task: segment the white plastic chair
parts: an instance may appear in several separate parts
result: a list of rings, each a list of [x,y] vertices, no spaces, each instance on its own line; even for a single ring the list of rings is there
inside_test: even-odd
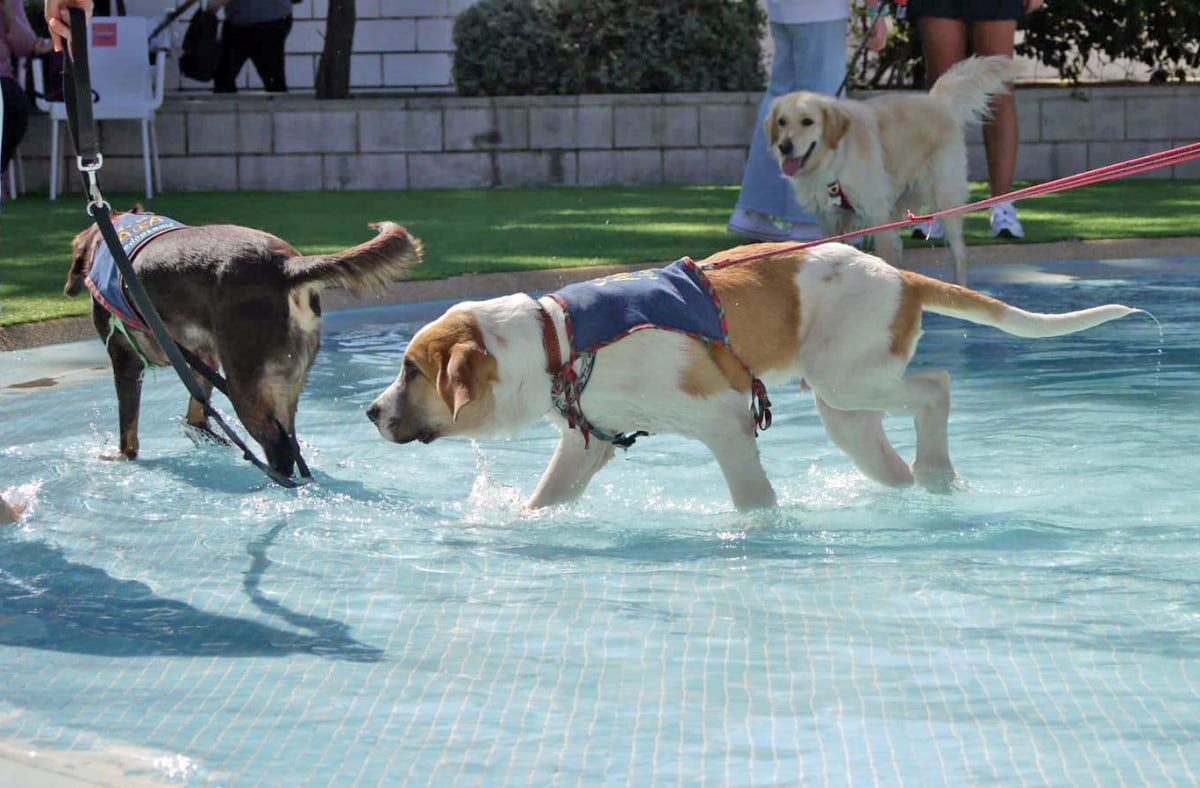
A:
[[[23,169],[19,148],[15,151],[9,166],[8,175],[9,194],[11,199],[16,199],[20,191],[24,191],[25,187]]]
[[[21,164],[18,149],[14,154],[8,170],[8,186],[10,199],[16,199],[18,192],[18,180],[23,180],[23,174],[19,172]],[[0,99],[0,129],[3,129],[4,115],[4,102]],[[4,183],[0,180],[0,201],[3,200]]]
[[[0,95],[0,129],[3,129],[4,115],[4,103]],[[15,198],[16,194],[15,193],[16,186],[15,181],[10,177],[12,193],[12,197]],[[0,181],[0,202],[3,202],[3,183]]]
[[[9,198],[15,200],[20,192],[25,191],[25,181],[19,144],[12,157],[7,174],[8,178],[8,188]],[[22,69],[22,64],[26,63],[28,59],[22,59],[17,65],[16,79],[20,85],[25,85],[25,73]],[[0,101],[0,128],[3,128],[3,105]],[[4,184],[0,182],[0,191],[3,191]]]
[[[162,190],[156,131],[154,123],[156,110],[162,105],[165,86],[165,52],[154,50],[152,62],[148,37],[148,21],[145,17],[123,16],[119,17],[93,17],[89,32],[89,67],[94,97],[93,112],[95,120],[139,120],[141,125],[146,197],[152,199],[155,188]],[[60,156],[60,125],[66,126],[65,102],[49,102],[36,97],[37,106],[50,115],[51,125],[50,200],[58,198]],[[34,85],[36,93],[45,94],[45,80],[41,60],[34,62]]]

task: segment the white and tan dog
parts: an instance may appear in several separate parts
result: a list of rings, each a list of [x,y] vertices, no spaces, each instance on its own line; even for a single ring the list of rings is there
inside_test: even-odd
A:
[[[1111,304],[1063,314],[1033,314],[965,288],[890,266],[878,258],[840,243],[798,251],[786,243],[737,247],[700,263],[755,258],[704,271],[725,309],[731,350],[766,382],[801,379],[812,394],[829,435],[867,476],[890,487],[917,483],[943,491],[956,476],[948,452],[949,375],[938,370],[904,374],[919,341],[922,311],[955,317],[1025,337],[1049,337],[1081,331],[1139,310]],[[566,361],[559,349],[569,347],[562,308],[554,298],[516,294],[484,301],[459,303],[417,332],[407,348],[400,375],[367,409],[383,438],[399,443],[429,442],[445,436],[490,437],[515,434],[546,415],[563,433],[555,452],[527,506],[540,507],[574,500],[614,453],[613,445],[573,430],[552,403],[552,373]],[[590,423],[609,432],[673,433],[703,442],[717,459],[738,510],[773,506],[777,498],[760,462],[749,401],[750,377],[729,350],[671,330],[645,329],[598,349],[591,378],[580,399]],[[881,425],[885,411],[909,411],[916,424],[916,457],[910,469],[889,443]]]
[[[816,216],[827,236],[881,225],[904,218],[908,211],[930,206],[937,210],[961,206],[969,200],[965,127],[986,118],[991,96],[1004,91],[1017,72],[1012,58],[997,56],[962,60],[940,77],[928,93],[888,93],[862,102],[801,91],[776,98],[763,124],[767,140],[799,203]],[[941,219],[954,263],[956,282],[966,285],[967,259],[960,214]],[[903,247],[896,229],[874,234],[878,253],[890,264],[900,265]]]

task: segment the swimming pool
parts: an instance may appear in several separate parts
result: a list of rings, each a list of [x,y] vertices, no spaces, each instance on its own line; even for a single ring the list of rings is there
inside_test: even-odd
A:
[[[753,518],[734,513],[721,475],[702,447],[668,436],[645,439],[602,471],[578,505],[531,514],[520,511],[556,441],[548,424],[514,440],[397,446],[380,439],[362,411],[394,376],[407,338],[442,305],[351,310],[328,316],[326,342],[299,410],[300,439],[319,483],[293,492],[272,486],[232,450],[192,444],[180,428],[186,394],[169,370],[147,378],[142,420],[142,459],[131,465],[97,459],[115,447],[115,400],[108,371],[76,375],[47,389],[0,389],[0,492],[30,502],[27,518],[0,531],[0,735],[17,754],[102,759],[124,777],[220,785],[565,784],[1195,784],[1200,778],[1200,361],[1200,260],[1166,259],[977,269],[976,286],[1026,308],[1062,311],[1114,300],[1151,310],[1162,324],[1136,316],[1067,338],[1032,341],[930,315],[914,369],[939,366],[952,372],[951,450],[964,487],[951,496],[885,489],[864,480],[824,435],[809,398],[795,386],[773,391],[775,425],[759,439],[782,508]],[[911,422],[895,416],[887,426],[903,456],[911,455]]]

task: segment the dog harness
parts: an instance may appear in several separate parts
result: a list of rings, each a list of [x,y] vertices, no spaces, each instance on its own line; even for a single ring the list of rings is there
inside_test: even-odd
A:
[[[125,285],[112,254],[104,243],[97,245],[85,283],[94,298],[115,318],[124,326],[149,333],[149,329],[141,315],[129,300],[125,289]],[[160,235],[186,226],[172,219],[152,213],[131,213],[119,217],[114,224],[124,252],[131,262],[148,240]]]
[[[730,350],[752,379],[752,408],[757,429],[766,429],[772,422],[765,387],[730,347],[728,325],[720,298],[700,268],[688,257],[663,268],[616,274],[563,288],[549,295],[563,308],[570,356],[563,362],[551,316],[542,308],[543,335],[548,357],[548,371],[552,377],[552,402],[571,428],[579,428],[587,444],[592,435],[626,449],[645,431],[609,433],[587,420],[580,401],[594,368],[596,351],[639,330],[652,328],[675,331]]]

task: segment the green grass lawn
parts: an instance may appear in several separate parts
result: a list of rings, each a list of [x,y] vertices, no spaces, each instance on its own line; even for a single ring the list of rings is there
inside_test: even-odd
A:
[[[738,192],[736,187],[592,189],[550,188],[387,192],[301,193],[207,193],[163,194],[145,207],[189,224],[238,223],[277,233],[305,254],[336,251],[370,238],[367,222],[382,219],[397,220],[425,242],[426,258],[412,278],[435,279],[464,274],[581,266],[605,263],[657,263],[688,255],[700,257],[741,242],[724,229]],[[1019,206],[1029,242],[1142,237],[1200,236],[1200,181],[1122,180],[1027,200]],[[61,293],[74,235],[88,224],[83,199],[75,192],[53,203],[36,194],[3,204],[0,225],[0,326],[89,313],[87,298],[66,299]],[[967,216],[968,245],[992,244],[984,211]],[[138,198],[121,194],[108,196],[115,209],[131,207]],[[976,200],[986,195],[979,186],[972,190]]]

